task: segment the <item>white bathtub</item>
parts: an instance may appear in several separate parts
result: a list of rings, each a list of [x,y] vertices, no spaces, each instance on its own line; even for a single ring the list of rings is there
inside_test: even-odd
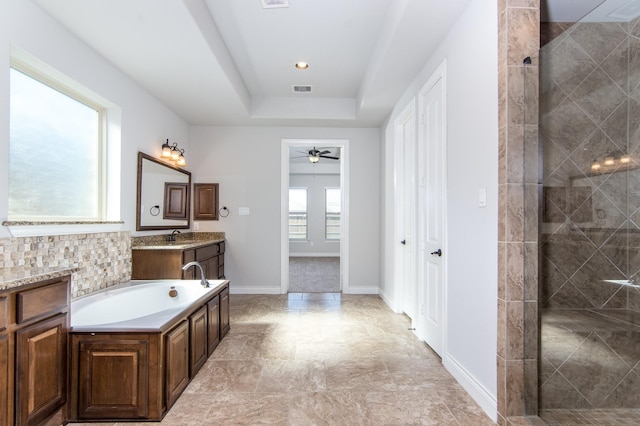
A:
[[[156,330],[201,299],[206,299],[209,294],[216,291],[229,281],[223,280],[211,280],[209,288],[202,287],[199,280],[158,280],[132,281],[71,301],[71,326],[73,331],[96,331],[125,329],[148,330]],[[169,294],[173,287],[178,293],[176,297],[171,297]]]

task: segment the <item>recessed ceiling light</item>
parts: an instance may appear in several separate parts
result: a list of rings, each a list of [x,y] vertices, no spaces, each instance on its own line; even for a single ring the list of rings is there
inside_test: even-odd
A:
[[[299,63],[298,61],[295,65],[296,68],[299,69],[303,70],[309,68],[309,64],[305,62],[301,61]]]

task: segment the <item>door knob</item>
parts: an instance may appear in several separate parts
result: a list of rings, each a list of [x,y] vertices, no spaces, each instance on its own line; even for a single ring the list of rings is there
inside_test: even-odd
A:
[[[442,250],[440,249],[437,250],[430,253],[432,255],[437,255],[439,257],[443,256],[442,255]]]
[[[406,240],[402,239],[404,240],[402,240],[399,242],[403,245],[406,245]]]

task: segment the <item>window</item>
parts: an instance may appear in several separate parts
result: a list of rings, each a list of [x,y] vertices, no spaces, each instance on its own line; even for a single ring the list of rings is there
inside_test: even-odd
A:
[[[10,72],[10,134],[8,219],[14,221],[35,221],[52,222],[75,221],[86,222],[104,220],[106,215],[106,192],[104,174],[106,163],[102,134],[103,108],[86,101],[78,94],[25,67],[11,67]]]
[[[340,188],[325,188],[325,239],[329,241],[334,240],[340,240],[341,236],[340,222],[341,210],[341,192]]]
[[[308,240],[308,231],[307,202],[307,188],[289,188],[289,240]]]

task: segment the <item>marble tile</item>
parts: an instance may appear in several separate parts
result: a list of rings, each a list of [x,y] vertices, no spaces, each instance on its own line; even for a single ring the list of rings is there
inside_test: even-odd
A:
[[[171,409],[160,423],[173,426],[218,425],[281,425],[286,426],[313,425],[432,425],[481,426],[494,424],[484,412],[444,368],[440,358],[408,329],[410,322],[406,316],[393,313],[378,296],[289,294],[285,295],[235,295],[231,299],[231,330]],[[294,310],[281,309],[284,303],[304,300],[308,301]],[[321,308],[327,300],[339,302],[337,311],[326,311]],[[279,316],[274,310],[288,313]]]

